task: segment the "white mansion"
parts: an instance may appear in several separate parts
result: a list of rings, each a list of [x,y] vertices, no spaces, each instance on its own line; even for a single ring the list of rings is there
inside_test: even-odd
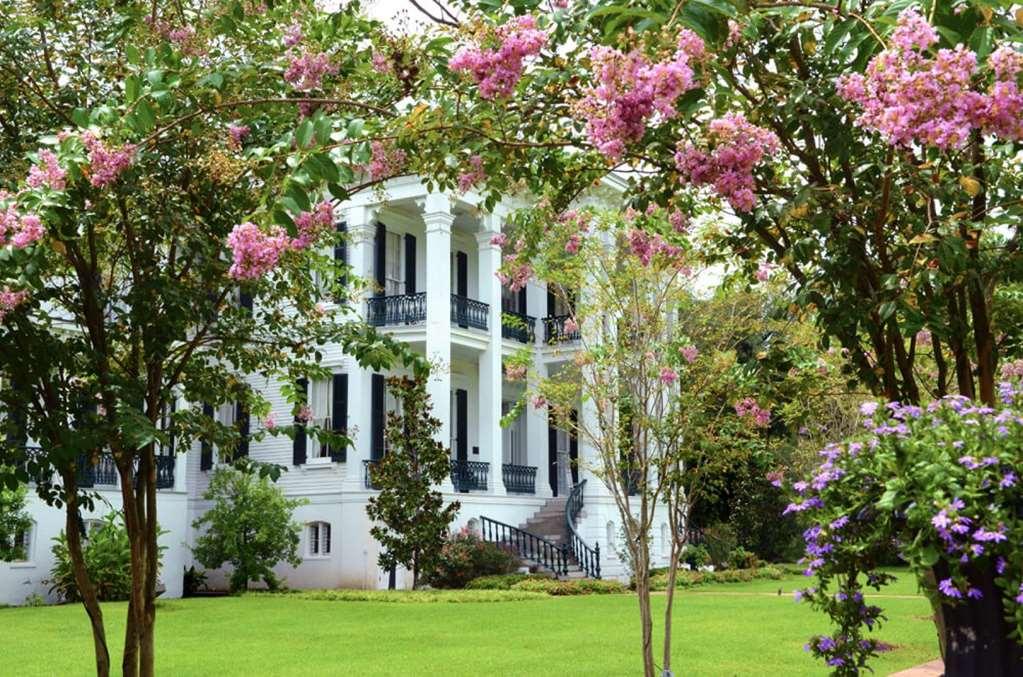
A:
[[[537,282],[515,294],[505,289],[496,276],[502,253],[490,240],[514,205],[508,202],[485,214],[479,212],[477,196],[430,193],[415,176],[389,181],[384,192],[359,195],[337,212],[349,232],[348,245],[337,249],[358,276],[375,281],[378,291],[359,302],[366,321],[423,353],[434,365],[428,388],[443,438],[451,447],[451,474],[440,490],[462,505],[453,528],[469,526],[487,538],[516,544],[524,558],[562,575],[616,577],[625,571],[618,557],[619,520],[617,508],[599,479],[591,475],[591,449],[548,423],[547,411],[528,406],[513,424],[502,429],[499,421],[521,394],[522,384],[504,380],[501,359],[527,345],[534,349],[537,372],[550,373],[572,358],[575,336],[565,331],[566,309]],[[349,432],[355,446],[336,456],[312,438],[267,437],[246,445],[251,458],[288,467],[278,483],[286,495],[308,499],[294,517],[303,525],[300,566],[281,565],[278,571],[290,587],[388,588],[392,574],[377,567],[378,544],[370,535],[365,503],[374,493],[368,467],[385,453],[383,428],[389,401],[383,375],[361,368],[337,346],[326,346],[322,365],[334,373],[331,379],[303,384],[318,424]],[[183,569],[191,565],[192,522],[208,508],[202,497],[218,457],[216,448],[198,444],[160,461],[158,514],[165,550],[162,576],[167,596],[181,596]],[[30,594],[48,595],[52,540],[64,528],[64,511],[47,507],[30,493],[33,529],[24,535],[25,561],[0,564],[0,604],[22,604]],[[116,471],[102,463],[85,474],[108,505],[96,504],[100,513],[120,508]],[[251,382],[271,400],[277,421],[291,420],[292,406],[280,396],[280,383]],[[621,189],[611,177],[589,199],[613,203]],[[667,526],[654,532],[655,554],[666,559]],[[227,424],[237,421],[232,406],[211,413]],[[394,584],[404,588],[412,577],[399,569]],[[210,585],[225,583],[223,572],[210,572]],[[522,320],[509,327],[501,319],[511,314]],[[87,524],[100,514],[84,515]]]

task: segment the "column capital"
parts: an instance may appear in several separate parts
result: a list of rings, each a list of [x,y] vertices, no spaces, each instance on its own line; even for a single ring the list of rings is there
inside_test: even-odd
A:
[[[430,192],[425,195],[416,199],[416,205],[423,213],[424,220],[436,218],[453,220],[452,207],[452,200],[446,193],[436,192]]]
[[[496,250],[500,253],[501,247],[491,241],[495,234],[494,232],[488,231],[477,232],[475,236],[478,246],[480,252],[484,252],[492,250]]]

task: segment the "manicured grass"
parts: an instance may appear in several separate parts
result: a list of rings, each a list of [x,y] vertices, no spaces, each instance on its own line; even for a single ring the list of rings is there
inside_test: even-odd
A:
[[[638,675],[638,604],[632,595],[545,597],[521,601],[442,603],[403,603],[312,600],[303,595],[251,595],[242,597],[165,601],[160,605],[157,622],[157,672],[166,675],[524,675]],[[798,576],[781,579],[714,585],[679,592],[675,624],[674,673],[687,676],[766,675],[822,675],[827,673],[801,649],[809,635],[827,630],[825,620],[793,601],[791,591],[806,584]],[[0,674],[85,676],[91,673],[91,642],[85,615],[79,605],[61,607],[0,609]],[[879,601],[891,619],[877,637],[898,647],[876,663],[877,674],[887,674],[934,658],[938,653],[926,599],[915,594],[915,586],[907,575]],[[125,604],[109,604],[104,607],[114,653],[119,651]],[[655,613],[663,610],[663,594],[655,598]]]

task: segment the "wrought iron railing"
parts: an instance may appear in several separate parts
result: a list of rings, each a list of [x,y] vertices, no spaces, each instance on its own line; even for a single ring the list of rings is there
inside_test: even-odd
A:
[[[412,325],[426,322],[426,292],[418,292],[420,293],[373,297],[368,298],[367,315],[367,322],[372,326]]]
[[[535,330],[536,318],[524,314],[505,310],[502,314],[502,337],[509,339],[516,340],[522,343],[530,344],[535,342]]]
[[[485,303],[459,295],[451,294],[451,321],[459,326],[486,330],[489,313],[489,305]]]
[[[595,544],[592,548],[583,540],[576,529],[575,524],[577,517],[583,506],[583,497],[586,480],[583,480],[573,487],[566,502],[565,512],[569,538],[568,548],[571,553],[588,577],[600,579],[600,558],[599,543]]]
[[[97,486],[118,486],[118,471],[113,458],[109,453],[102,453],[95,457],[84,454],[79,455],[77,461],[77,471],[76,478],[78,486],[84,488],[91,488]]]
[[[163,489],[173,488],[175,483],[175,465],[176,457],[167,455],[159,455],[155,457],[156,467],[156,489]]]
[[[535,494],[535,480],[537,471],[537,467],[511,464],[502,464],[502,475],[503,481],[506,491],[516,493]]]
[[[375,460],[364,460],[363,465],[364,485],[366,489],[378,490],[381,488],[376,483],[374,476],[374,470],[379,461]]]
[[[571,319],[571,315],[557,315],[543,318],[545,342],[550,343],[566,342],[579,340],[581,337],[578,327],[572,327],[566,328],[566,323]]]
[[[481,516],[480,520],[481,536],[486,541],[510,548],[524,559],[531,560],[557,576],[568,575],[568,555],[565,547],[519,528]]]
[[[459,492],[480,491],[487,491],[488,484],[489,463],[471,461],[451,460],[451,476],[454,489]]]

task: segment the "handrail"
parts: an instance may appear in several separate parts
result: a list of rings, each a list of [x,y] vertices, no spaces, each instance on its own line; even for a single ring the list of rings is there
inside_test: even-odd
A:
[[[516,340],[522,343],[531,344],[535,342],[535,332],[536,318],[531,316],[514,311],[502,310],[502,337],[504,338]]]
[[[570,332],[566,327],[566,323],[573,317],[570,315],[554,315],[541,318],[544,325],[544,340],[546,344],[555,343],[577,341],[581,339],[581,334],[578,328],[572,329]]]
[[[451,479],[455,490],[460,492],[479,491],[487,491],[488,484],[489,463],[452,459],[450,465]]]
[[[461,327],[470,327],[486,331],[489,313],[489,304],[457,294],[451,294],[451,321]]]
[[[367,300],[367,323],[373,326],[412,325],[421,323],[426,321],[426,292],[372,297]]]
[[[481,516],[480,520],[481,534],[484,541],[511,547],[520,557],[531,560],[558,576],[568,575],[568,553],[565,547],[514,526]]]
[[[599,543],[595,544],[593,548],[589,547],[579,534],[575,526],[575,521],[583,506],[583,492],[587,480],[582,480],[573,487],[566,502],[565,510],[566,524],[568,529],[569,539],[568,548],[577,561],[580,567],[588,576],[596,579],[600,579],[600,558]]]
[[[535,480],[538,467],[504,463],[502,466],[502,478],[506,491],[516,493],[535,494]]]

